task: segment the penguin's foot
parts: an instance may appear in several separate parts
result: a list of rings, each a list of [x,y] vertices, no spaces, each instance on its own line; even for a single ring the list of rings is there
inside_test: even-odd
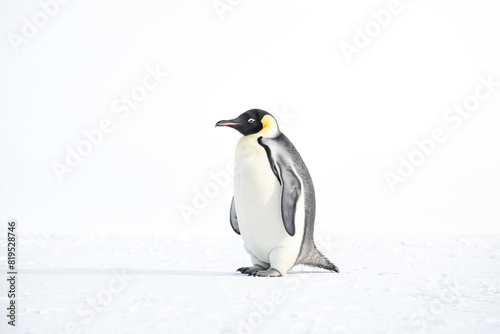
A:
[[[254,275],[252,274],[258,271],[262,271],[266,269],[262,266],[258,265],[256,265],[252,267],[242,267],[236,270],[239,272],[243,274]]]
[[[278,270],[271,268],[267,270],[260,270],[250,274],[248,275],[259,277],[277,277],[282,276],[280,272]]]

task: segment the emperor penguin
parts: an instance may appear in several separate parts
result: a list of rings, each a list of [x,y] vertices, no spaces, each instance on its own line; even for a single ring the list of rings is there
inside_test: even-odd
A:
[[[240,132],[243,136],[237,144],[235,156],[234,192],[230,210],[230,223],[234,231],[242,237],[245,251],[250,255],[253,266],[238,268],[239,272],[253,276],[268,277],[285,276],[294,265],[302,264],[339,272],[338,268],[325,257],[316,247],[313,239],[315,215],[315,192],[309,172],[300,155],[292,143],[280,130],[276,119],[268,112],[258,109],[250,109],[234,119],[217,121],[216,127],[230,127]]]

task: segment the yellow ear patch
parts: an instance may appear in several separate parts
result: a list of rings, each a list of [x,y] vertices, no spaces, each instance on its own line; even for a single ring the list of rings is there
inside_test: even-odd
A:
[[[269,115],[265,115],[261,120],[261,122],[263,126],[262,130],[259,132],[262,132],[266,130],[266,127],[270,127],[273,122],[273,120],[271,116]]]

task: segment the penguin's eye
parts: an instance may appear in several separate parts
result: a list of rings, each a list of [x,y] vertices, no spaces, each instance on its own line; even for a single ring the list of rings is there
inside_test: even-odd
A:
[[[254,123],[256,121],[252,118],[251,118],[247,121],[250,123]]]

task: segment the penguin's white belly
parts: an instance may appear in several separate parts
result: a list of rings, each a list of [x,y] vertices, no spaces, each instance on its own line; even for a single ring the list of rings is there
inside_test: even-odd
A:
[[[246,250],[263,262],[270,263],[269,254],[275,247],[282,247],[286,249],[287,258],[295,260],[300,252],[304,227],[304,203],[302,195],[297,204],[296,225],[296,233],[292,238],[285,230],[281,214],[281,186],[277,178],[272,171],[266,152],[263,147],[259,144],[254,136],[247,136],[240,139],[236,149],[235,180],[235,205],[239,228]]]

